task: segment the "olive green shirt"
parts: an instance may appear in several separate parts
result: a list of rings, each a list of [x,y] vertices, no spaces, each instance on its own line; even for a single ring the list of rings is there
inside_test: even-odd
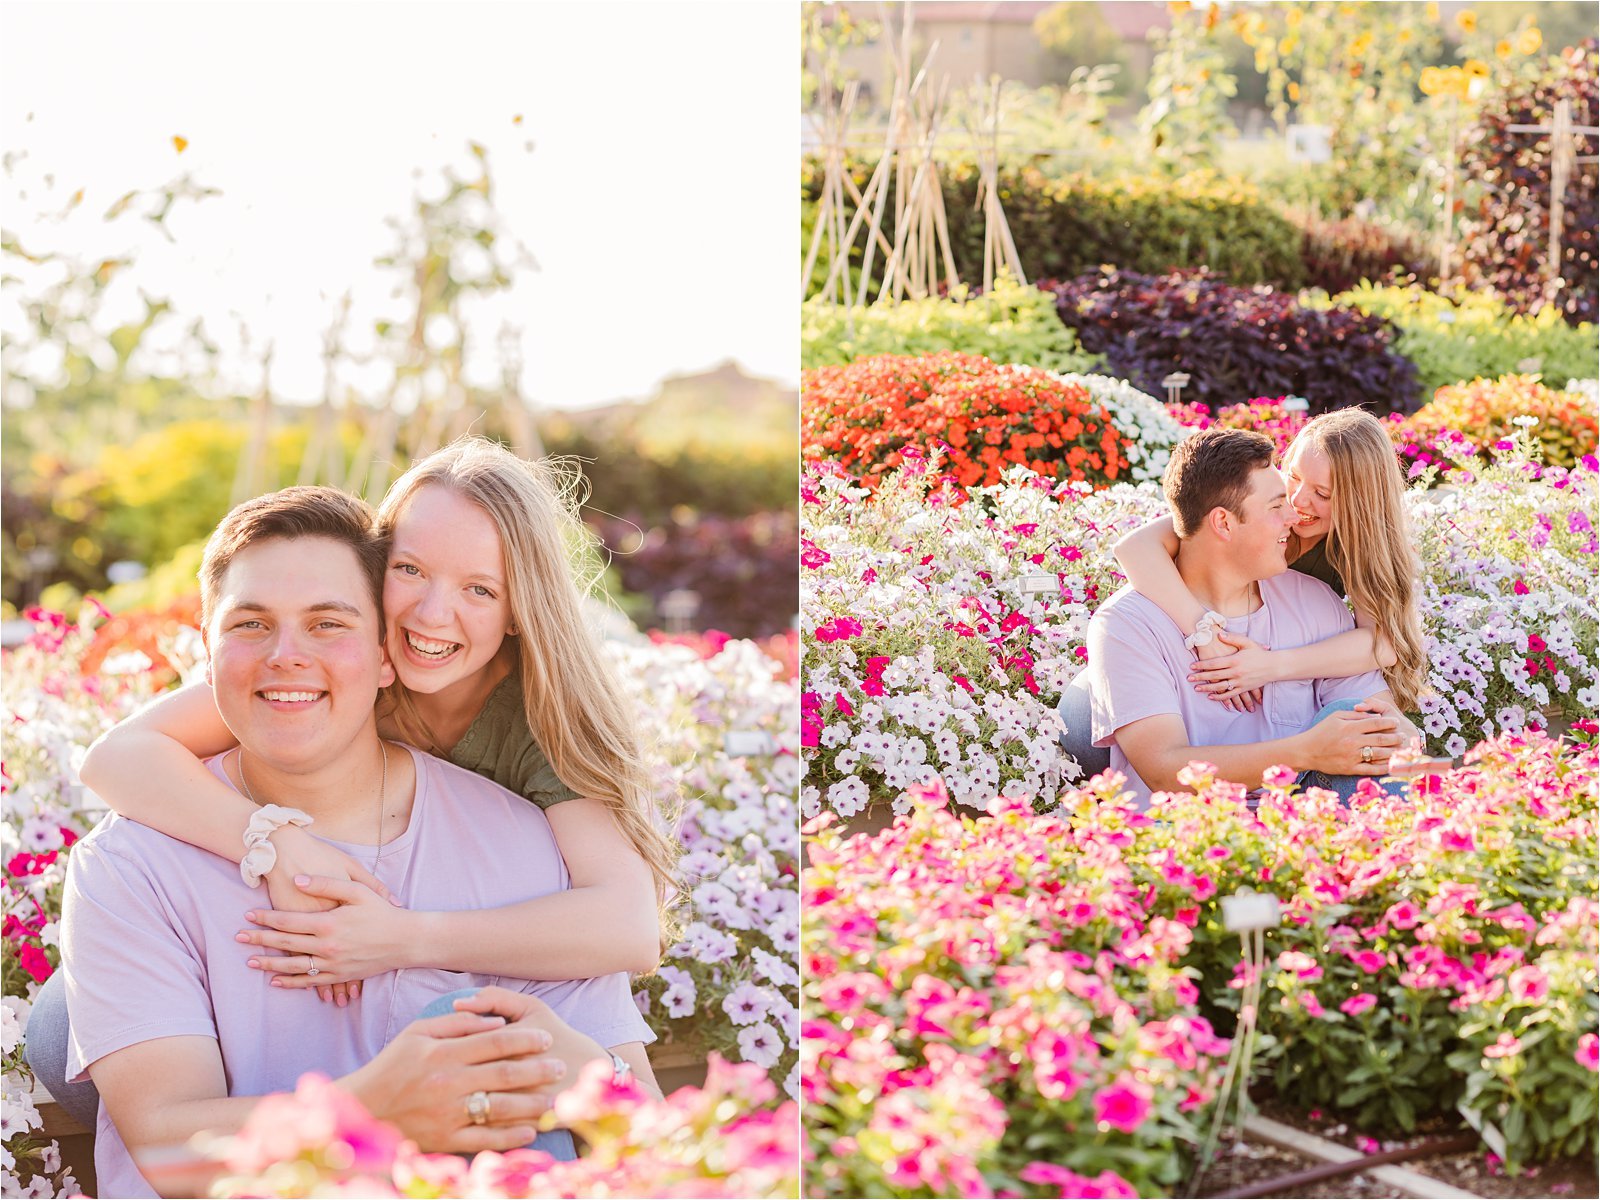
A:
[[[1317,541],[1290,565],[1292,569],[1322,581],[1342,597],[1347,596],[1347,590],[1338,572],[1328,560],[1326,549],[1328,540],[1326,536]]]
[[[514,670],[493,690],[484,706],[448,756],[454,764],[485,777],[522,796],[544,809],[580,795],[562,783],[529,729],[519,674]]]

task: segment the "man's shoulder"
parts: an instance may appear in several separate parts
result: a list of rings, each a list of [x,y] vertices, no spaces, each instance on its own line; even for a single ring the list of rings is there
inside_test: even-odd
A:
[[[471,810],[475,818],[502,813],[508,821],[523,823],[531,827],[549,827],[543,813],[537,806],[491,779],[440,757],[409,747],[416,759],[419,776],[424,777],[430,794],[441,793],[449,795],[451,806],[461,805]]]
[[[1302,611],[1338,618],[1349,612],[1342,598],[1327,584],[1321,580],[1299,571],[1288,569],[1279,574],[1257,581],[1269,603],[1275,599],[1297,607]]]
[[[1158,606],[1125,584],[1098,608],[1091,619],[1091,623],[1098,622],[1109,630],[1125,630],[1135,628],[1160,629],[1162,622],[1171,626],[1171,621]]]
[[[76,862],[81,855],[86,861],[94,853],[139,864],[157,858],[166,859],[187,854],[202,855],[207,853],[155,829],[111,812],[74,846],[68,862]]]
[[[125,886],[128,882],[143,879],[152,888],[165,894],[187,890],[205,880],[208,888],[220,874],[240,883],[236,866],[207,851],[115,813],[108,813],[99,824],[74,845],[68,859],[67,886],[70,891]]]

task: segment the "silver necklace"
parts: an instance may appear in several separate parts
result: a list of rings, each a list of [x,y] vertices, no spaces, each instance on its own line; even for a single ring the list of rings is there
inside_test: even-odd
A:
[[[387,744],[380,739],[380,749],[382,756],[382,768],[378,812],[377,846],[371,869],[375,874],[378,863],[384,855],[383,829],[384,823],[384,806],[386,798],[387,772]],[[259,808],[261,803],[256,800],[246,778],[243,758],[244,748],[240,746],[236,760],[241,784],[248,799]]]

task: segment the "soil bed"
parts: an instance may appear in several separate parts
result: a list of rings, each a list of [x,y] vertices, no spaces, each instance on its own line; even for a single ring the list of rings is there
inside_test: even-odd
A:
[[[1481,1150],[1406,1161],[1398,1165],[1484,1198],[1600,1198],[1600,1171],[1594,1161],[1570,1158],[1541,1163],[1511,1178]],[[1280,1148],[1250,1141],[1224,1140],[1215,1163],[1202,1180],[1203,1194],[1213,1196],[1319,1165],[1317,1161]],[[1349,1148],[1374,1152],[1433,1140],[1460,1132],[1462,1127],[1437,1119],[1422,1123],[1412,1135],[1384,1140],[1371,1139],[1336,1118],[1312,1117],[1267,1099],[1258,1105],[1261,1115]],[[1407,1194],[1365,1174],[1354,1173],[1275,1193],[1285,1198],[1402,1198]]]

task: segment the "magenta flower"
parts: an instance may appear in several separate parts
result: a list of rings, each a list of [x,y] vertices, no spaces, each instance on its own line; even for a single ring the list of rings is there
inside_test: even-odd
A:
[[[1586,1033],[1580,1036],[1574,1057],[1579,1064],[1589,1070],[1600,1072],[1600,1037],[1593,1033]]]
[[[1350,959],[1364,972],[1368,974],[1376,974],[1384,968],[1387,960],[1384,955],[1371,949],[1367,949],[1349,955]]]
[[[1151,1088],[1138,1081],[1121,1074],[1112,1085],[1096,1093],[1093,1102],[1096,1123],[1108,1125],[1124,1133],[1133,1133],[1149,1115],[1151,1108]]]
[[[1290,767],[1279,765],[1274,765],[1266,769],[1263,773],[1263,782],[1266,787],[1280,789],[1286,789],[1292,786],[1298,777],[1298,773]]]
[[[1340,1011],[1350,1016],[1357,1016],[1373,1008],[1377,1003],[1377,998],[1374,994],[1363,992],[1348,999],[1340,1005]]]
[[[1514,1000],[1520,1003],[1540,1003],[1550,992],[1550,984],[1548,978],[1538,966],[1528,965],[1515,970],[1508,979],[1508,989]]]
[[[1508,1032],[1502,1032],[1493,1044],[1485,1048],[1484,1053],[1485,1057],[1497,1059],[1514,1055],[1521,1051],[1521,1042],[1513,1035]]]

